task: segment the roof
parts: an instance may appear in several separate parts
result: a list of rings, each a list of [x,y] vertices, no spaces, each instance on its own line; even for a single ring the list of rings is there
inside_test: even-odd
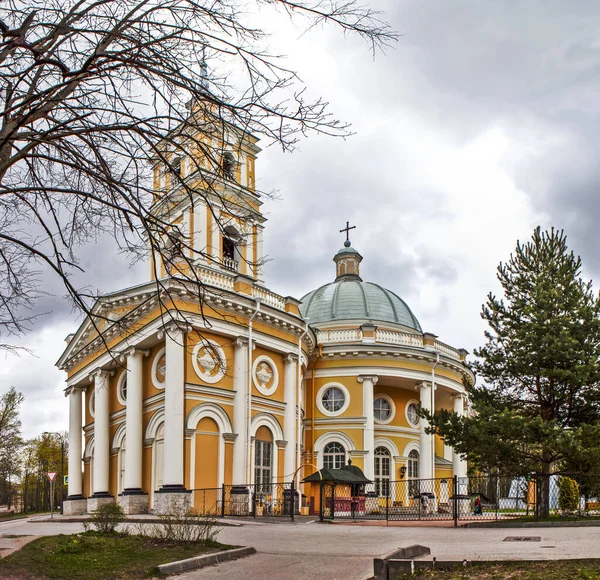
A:
[[[371,480],[367,479],[361,469],[356,466],[350,465],[344,465],[341,469],[323,468],[307,477],[302,482],[318,482],[322,481],[355,484],[363,484],[372,483]]]
[[[390,322],[400,324],[422,333],[420,324],[406,303],[395,293],[376,284],[355,279],[329,283],[307,294],[301,299],[302,303],[300,307],[301,314],[304,318],[308,318],[311,325],[326,322],[342,320],[362,320],[372,322]]]

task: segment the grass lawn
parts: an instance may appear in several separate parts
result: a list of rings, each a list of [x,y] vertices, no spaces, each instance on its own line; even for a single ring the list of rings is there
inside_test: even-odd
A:
[[[137,536],[117,534],[103,536],[95,532],[87,532],[82,534],[50,536],[37,539],[23,547],[20,551],[0,560],[0,578],[80,579],[135,579],[161,576],[155,566],[217,550],[227,547],[216,543],[210,546],[177,544],[142,538]]]
[[[529,562],[509,563],[501,565],[480,563],[471,564],[467,567],[458,569],[454,571],[421,571],[413,576],[401,576],[399,580],[406,580],[419,578],[423,579],[466,580],[476,579],[481,580],[594,580],[600,580],[600,559],[587,559],[585,560],[565,560],[540,562]]]

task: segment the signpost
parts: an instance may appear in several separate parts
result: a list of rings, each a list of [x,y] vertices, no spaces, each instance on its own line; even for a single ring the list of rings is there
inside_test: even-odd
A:
[[[51,514],[51,519],[53,519],[54,496],[54,482],[56,478],[57,474],[57,472],[47,472],[47,476],[50,482],[50,492]]]

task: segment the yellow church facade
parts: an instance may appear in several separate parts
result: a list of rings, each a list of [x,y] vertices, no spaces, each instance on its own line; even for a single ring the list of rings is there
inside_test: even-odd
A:
[[[194,276],[202,286],[202,303],[190,288],[191,282],[154,256],[148,282],[100,297],[93,311],[97,319],[88,318],[68,340],[57,365],[67,373],[66,395],[69,402],[69,480],[65,514],[87,513],[106,501],[119,500],[127,513],[166,512],[175,504],[198,507],[225,488],[243,499],[262,487],[290,482],[294,478],[309,510],[318,504],[318,486],[300,482],[318,468],[339,468],[350,461],[364,472],[373,495],[387,495],[391,480],[466,477],[466,463],[437,437],[426,433],[426,424],[417,409],[452,409],[461,414],[466,411],[465,381],[474,380],[464,351],[441,342],[434,334],[424,332],[410,308],[393,292],[360,278],[361,255],[347,241],[335,256],[331,282],[298,299],[279,295],[266,287],[262,279],[264,217],[261,212],[261,199],[255,188],[256,158],[260,151],[254,138],[230,128],[224,139],[214,145],[217,167],[193,148],[167,165],[159,160],[154,168],[155,206],[185,237],[186,268],[194,267]],[[199,190],[198,196],[181,195],[172,167],[180,178]],[[220,196],[208,196],[203,188],[208,174]]]

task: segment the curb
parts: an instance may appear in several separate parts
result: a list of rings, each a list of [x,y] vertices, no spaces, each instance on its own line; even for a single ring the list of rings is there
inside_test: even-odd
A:
[[[537,522],[480,522],[464,524],[460,527],[473,529],[478,528],[511,528],[515,529],[524,528],[542,528],[565,527],[600,527],[600,520],[591,521]]]
[[[213,565],[251,555],[256,553],[255,547],[243,547],[204,555],[157,566],[161,574],[174,574]]]
[[[71,517],[69,515],[69,519],[61,518],[51,519],[47,517],[43,519],[36,519],[30,518],[27,522],[36,523],[82,523],[91,521],[89,517],[79,517],[75,516]],[[160,524],[163,520],[156,518],[127,518],[121,523],[124,524],[134,523],[149,524]],[[239,527],[245,524],[242,522],[222,521],[217,519],[214,525],[221,527]]]

